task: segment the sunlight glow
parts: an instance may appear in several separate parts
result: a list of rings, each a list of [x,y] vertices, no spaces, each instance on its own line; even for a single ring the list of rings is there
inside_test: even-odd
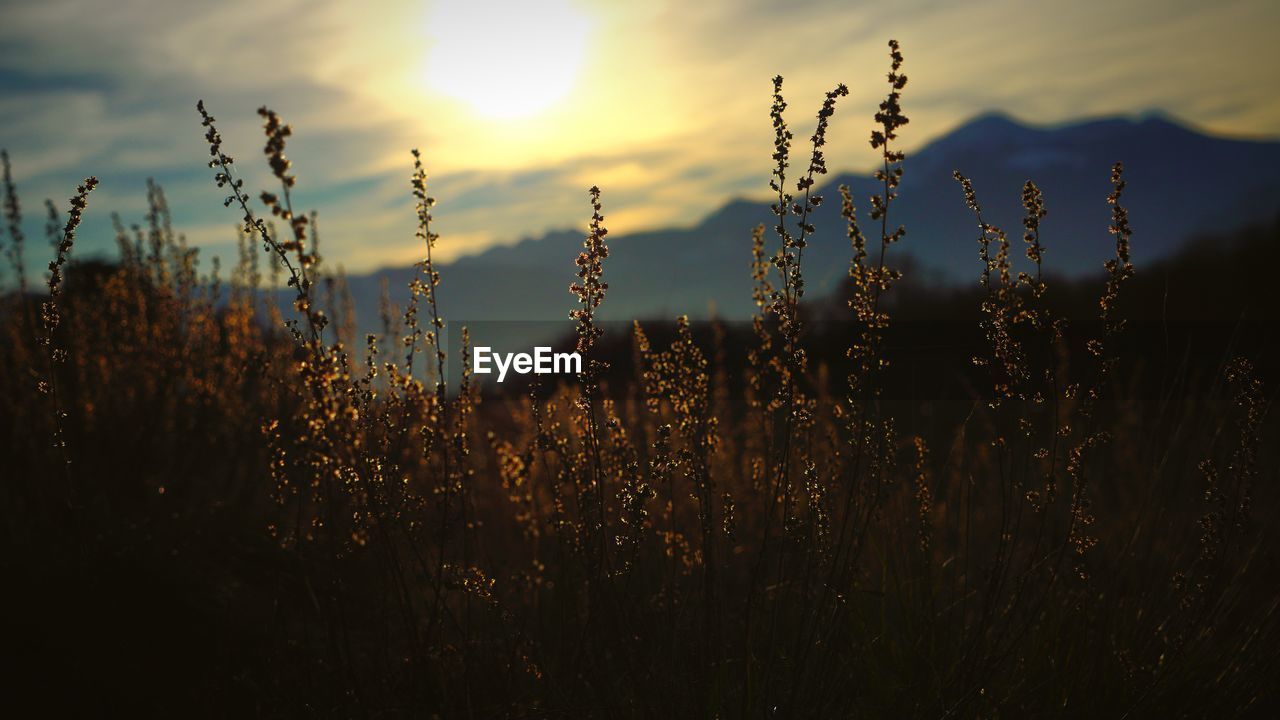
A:
[[[588,25],[586,17],[565,0],[500,0],[485,3],[449,2],[437,6],[429,19],[428,30],[434,41],[424,69],[431,89],[470,105],[480,115],[491,118],[513,118],[529,116],[545,109],[568,94],[576,80],[585,53]]]

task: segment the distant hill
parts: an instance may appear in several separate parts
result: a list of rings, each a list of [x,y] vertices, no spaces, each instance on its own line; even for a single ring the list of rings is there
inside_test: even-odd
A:
[[[1280,210],[1280,142],[1249,141],[1204,135],[1161,116],[1103,119],[1049,127],[1030,127],[1000,114],[976,118],[910,155],[892,223],[905,225],[909,234],[893,252],[913,256],[915,270],[936,284],[970,283],[977,274],[976,226],[950,173],[957,168],[973,179],[989,221],[1006,229],[1021,258],[1020,189],[1031,178],[1043,189],[1049,214],[1042,226],[1048,271],[1077,279],[1098,271],[1115,246],[1108,232],[1109,167],[1117,160],[1125,161],[1128,186],[1124,197],[1134,229],[1133,252],[1138,267],[1170,256],[1194,235],[1227,231],[1274,218]],[[606,275],[610,287],[602,315],[609,319],[707,315],[710,306],[723,318],[745,317],[751,310],[749,268],[750,229],[757,223],[772,224],[768,204],[736,199],[711,213],[695,227],[610,236]],[[442,313],[454,321],[565,319],[572,300],[567,290],[582,241],[580,232],[557,231],[507,247],[496,247],[440,267]],[[816,215],[817,232],[803,258],[810,298],[828,294],[846,275],[850,253],[834,188],[842,182],[852,187],[867,234],[878,235],[865,214],[877,185],[869,174],[830,176],[821,191],[828,199]],[[399,268],[348,278],[363,328],[376,329],[381,281],[385,276],[398,303],[414,269]],[[797,142],[797,157],[806,152]]]

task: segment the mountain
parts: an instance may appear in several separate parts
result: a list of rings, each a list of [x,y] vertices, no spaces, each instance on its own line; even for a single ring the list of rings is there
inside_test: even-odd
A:
[[[890,221],[907,226],[906,240],[892,248],[891,264],[902,265],[903,255],[911,255],[914,271],[939,284],[973,283],[979,271],[976,225],[951,174],[957,168],[973,180],[988,221],[1004,228],[1022,259],[1020,191],[1025,180],[1033,179],[1044,192],[1048,214],[1042,225],[1046,272],[1077,278],[1101,271],[1103,261],[1115,251],[1109,231],[1109,171],[1115,160],[1125,161],[1127,185],[1123,199],[1134,229],[1133,256],[1138,268],[1171,255],[1192,236],[1272,220],[1280,209],[1280,143],[1207,136],[1159,115],[1095,120],[1049,127],[1028,126],[1002,114],[980,116],[908,156],[904,179]],[[750,229],[759,222],[773,226],[768,202],[732,200],[694,226],[608,237],[611,254],[604,265],[609,291],[600,315],[610,319],[707,315],[712,306],[721,317],[739,318],[751,313],[749,273]],[[441,312],[451,321],[512,320],[566,320],[572,299],[567,291],[583,236],[580,232],[558,231],[441,265]],[[809,298],[831,292],[846,276],[850,252],[839,210],[837,184],[852,187],[865,233],[878,238],[879,228],[868,219],[869,198],[878,188],[869,173],[834,176],[819,189],[826,199],[814,218],[817,231],[803,257]],[[398,302],[414,269],[402,267],[348,279],[363,328],[377,328],[380,283],[385,276]],[[795,167],[802,167],[806,152],[797,142]]]

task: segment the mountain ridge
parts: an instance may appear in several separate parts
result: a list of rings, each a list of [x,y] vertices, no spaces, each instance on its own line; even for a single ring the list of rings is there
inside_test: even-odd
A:
[[[1137,265],[1170,256],[1194,235],[1270,220],[1280,211],[1280,141],[1206,135],[1161,113],[1095,118],[1049,126],[1030,125],[999,112],[981,114],[914,151],[905,162],[905,176],[889,222],[907,226],[907,238],[892,249],[891,263],[900,264],[906,254],[930,277],[945,283],[970,282],[981,269],[976,255],[977,226],[950,174],[956,168],[972,178],[988,221],[1003,228],[1021,259],[1020,190],[1026,179],[1034,180],[1044,193],[1049,213],[1043,223],[1046,272],[1076,278],[1100,271],[1114,244],[1107,231],[1110,166],[1117,160],[1125,162],[1127,186],[1124,201],[1135,229],[1134,258]],[[610,289],[600,316],[612,320],[685,313],[698,317],[714,311],[731,320],[751,313],[749,266],[751,227],[776,223],[767,203],[737,196],[723,203],[690,227],[654,229],[609,237],[611,253],[604,266]],[[573,261],[581,247],[581,231],[553,230],[439,265],[441,314],[455,321],[564,319],[573,302],[566,288],[573,279]],[[805,274],[811,299],[833,291],[846,276],[850,253],[835,193],[839,183],[851,186],[866,233],[878,236],[864,212],[878,185],[869,174],[846,172],[827,177],[818,190],[828,200],[813,216],[817,229],[805,254]],[[414,268],[404,266],[348,278],[362,328],[376,326],[382,279],[386,278],[398,303]],[[801,156],[808,149],[797,141],[793,153]]]

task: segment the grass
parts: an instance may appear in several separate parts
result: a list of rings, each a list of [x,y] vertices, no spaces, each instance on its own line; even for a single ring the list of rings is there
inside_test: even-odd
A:
[[[68,262],[94,180],[77,190],[69,219],[50,228],[58,250],[45,297],[26,291],[18,198],[5,160],[9,255],[21,286],[4,298],[0,360],[0,429],[9,439],[2,484],[11,628],[20,688],[47,707],[276,716],[609,717],[1142,717],[1265,716],[1275,708],[1278,636],[1275,539],[1259,519],[1275,508],[1272,396],[1258,377],[1270,356],[1191,360],[1150,373],[1150,348],[1133,342],[1125,318],[1143,284],[1131,263],[1122,164],[1112,168],[1112,256],[1100,284],[1053,285],[1047,272],[1055,241],[1039,231],[1051,199],[1026,182],[1023,263],[1005,231],[984,222],[977,189],[957,171],[961,197],[976,214],[978,289],[933,299],[894,264],[911,239],[892,214],[907,156],[895,149],[906,83],[899,46],[892,42],[888,87],[871,136],[882,189],[860,219],[857,198],[840,191],[851,256],[849,281],[836,300],[806,300],[803,267],[829,123],[845,86],[827,93],[798,178],[780,77],[773,96],[775,228],[756,228],[743,249],[759,312],[751,324],[636,323],[627,337],[606,333],[594,313],[607,300],[608,234],[601,190],[589,191],[590,228],[566,305],[584,373],[507,392],[484,390],[464,371],[459,388],[446,387],[433,223],[426,171],[415,151],[412,185],[424,254],[407,309],[379,335],[358,338],[340,287],[319,261],[313,217],[294,209],[297,182],[285,153],[292,128],[264,107],[265,156],[279,187],[250,197],[204,104],[199,107],[217,185],[242,221],[240,261],[224,281],[172,230],[162,190],[151,185],[147,223],[131,233],[117,220],[120,259],[114,265]],[[292,316],[278,311],[258,266],[263,252],[294,298]],[[953,352],[911,351],[937,332],[910,319],[944,314]]]

